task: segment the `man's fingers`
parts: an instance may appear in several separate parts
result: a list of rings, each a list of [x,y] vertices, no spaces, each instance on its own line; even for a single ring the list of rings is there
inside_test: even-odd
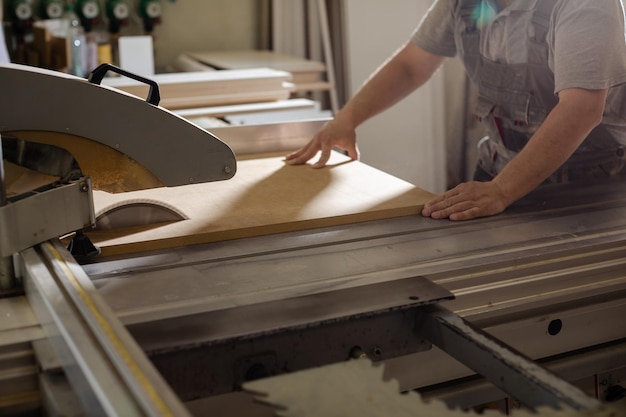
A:
[[[447,198],[441,205],[432,211],[431,217],[435,219],[441,219],[448,218],[455,220],[470,219],[468,216],[475,212],[477,208],[473,202],[469,201],[453,202],[451,198]]]
[[[355,146],[347,150],[348,154],[349,157],[353,160],[358,160],[360,159],[359,150],[355,143]]]
[[[329,149],[323,149],[319,159],[318,160],[313,166],[315,168],[321,168],[325,166],[328,161],[330,157],[331,150]]]
[[[344,147],[342,144],[335,144],[329,140],[325,140],[319,137],[316,137],[302,148],[285,156],[285,160],[288,164],[295,165],[300,165],[305,163],[315,157],[317,153],[321,151],[319,158],[312,166],[315,168],[325,167],[330,158],[332,150],[335,146],[339,147],[343,149]],[[345,147],[349,155],[352,160],[359,160],[359,151],[357,146],[353,143]]]
[[[317,149],[310,143],[304,147],[297,151],[290,154],[286,156],[286,159],[289,164],[296,165],[300,165],[305,163],[313,157],[317,153]]]
[[[470,197],[461,193],[456,189],[449,190],[427,202],[422,211],[422,215],[436,219],[453,218],[458,217],[458,220],[470,218],[460,214],[469,210],[473,212],[475,205]]]
[[[449,193],[444,193],[432,199],[426,203],[421,213],[425,216],[431,216],[435,213],[446,209],[455,203],[452,196],[449,195]]]
[[[482,210],[478,207],[473,206],[465,210],[453,213],[449,215],[450,220],[457,221],[468,220],[476,218],[485,216]]]

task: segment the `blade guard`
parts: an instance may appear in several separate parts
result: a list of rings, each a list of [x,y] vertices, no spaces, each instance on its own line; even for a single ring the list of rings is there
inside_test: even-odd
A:
[[[157,105],[111,87],[90,83],[85,79],[54,71],[16,64],[0,65],[0,96],[1,106],[0,133],[9,133],[17,138],[62,146],[69,150],[77,160],[83,173],[92,177],[94,188],[112,192],[131,191],[162,186],[175,186],[231,179],[236,171],[236,157],[229,146],[207,131]]]

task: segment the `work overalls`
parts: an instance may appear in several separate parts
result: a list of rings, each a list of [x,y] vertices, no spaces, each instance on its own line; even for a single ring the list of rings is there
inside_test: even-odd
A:
[[[478,96],[476,116],[486,126],[489,136],[479,142],[478,161],[475,179],[485,181],[494,177],[525,145],[559,100],[555,93],[554,75],[548,64],[548,46],[546,41],[551,13],[556,0],[527,0],[516,5],[516,13],[520,19],[526,19],[526,25],[520,24],[522,36],[507,43],[507,47],[526,48],[526,62],[518,63],[496,62],[481,54],[481,19],[490,21],[488,25],[502,24],[487,13],[487,0],[461,0],[458,7],[455,34],[458,51],[471,81],[477,86]],[[623,148],[602,125],[594,129],[568,161],[545,182],[563,182],[585,178],[605,177],[619,173],[623,167]]]

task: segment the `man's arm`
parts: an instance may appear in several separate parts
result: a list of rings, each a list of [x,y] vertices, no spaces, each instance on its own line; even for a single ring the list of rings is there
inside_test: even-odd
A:
[[[436,219],[447,218],[454,220],[462,220],[498,214],[511,204],[537,187],[564,163],[574,152],[589,134],[601,121],[608,90],[590,90],[571,88],[559,92],[559,102],[524,148],[502,171],[494,180],[484,183],[474,182],[464,183],[426,203],[422,214]]]
[[[358,159],[355,130],[358,126],[370,118],[393,106],[427,81],[442,63],[445,58],[428,52],[409,41],[404,47],[399,50],[371,76],[352,99],[335,115],[334,119],[325,125],[312,139],[306,146],[286,156],[286,160],[291,164],[303,164],[312,158],[321,150],[321,156],[313,167],[323,167],[329,159],[331,150],[336,146],[346,151],[352,159]]]

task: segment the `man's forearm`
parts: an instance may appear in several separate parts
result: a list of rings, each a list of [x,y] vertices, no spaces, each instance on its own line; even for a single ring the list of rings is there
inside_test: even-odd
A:
[[[607,93],[607,90],[591,90],[571,89],[560,92],[560,101],[548,116],[542,125],[533,136],[525,147],[502,171],[494,180],[508,200],[508,205],[527,194],[539,185],[561,166],[577,149],[594,127],[600,123]]]
[[[348,103],[337,113],[336,117],[354,129],[365,121],[389,108],[404,98],[427,81],[441,64],[444,58],[426,52],[412,43],[408,43],[379,68],[364,84]]]

